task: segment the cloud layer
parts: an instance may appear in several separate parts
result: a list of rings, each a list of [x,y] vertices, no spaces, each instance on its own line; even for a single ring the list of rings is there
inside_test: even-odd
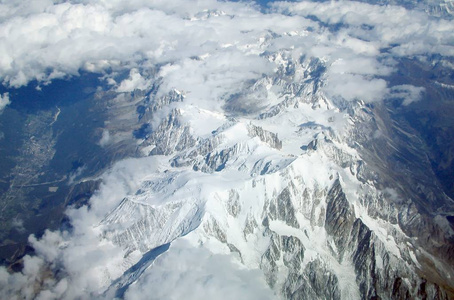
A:
[[[0,45],[0,77],[5,85],[19,87],[35,79],[45,84],[54,79],[78,74],[82,70],[97,72],[133,69],[130,80],[120,83],[118,91],[128,91],[134,88],[144,88],[148,81],[134,68],[139,66],[143,69],[158,64],[170,66],[161,70],[166,73],[169,87],[178,82],[182,89],[209,86],[209,91],[197,90],[194,99],[221,97],[232,86],[242,87],[239,83],[272,71],[258,54],[274,48],[291,48],[300,50],[299,54],[323,58],[331,67],[327,91],[330,95],[339,94],[347,99],[362,98],[367,101],[381,99],[385,93],[385,82],[375,79],[394,71],[385,58],[393,57],[429,55],[438,53],[447,56],[454,56],[452,23],[442,19],[433,19],[424,13],[391,6],[377,6],[355,2],[310,2],[292,3],[279,2],[272,5],[272,13],[264,15],[253,6],[242,3],[218,2],[213,0],[195,1],[173,1],[169,3],[162,1],[134,1],[128,6],[119,1],[65,1],[64,3],[37,0],[33,5],[24,5],[21,1],[1,4]],[[282,36],[270,44],[266,44],[266,35],[269,31]],[[201,61],[192,61],[196,57],[207,57]],[[345,89],[336,90],[347,81]],[[356,92],[364,83],[366,88]],[[368,96],[363,92],[371,89]]]
[[[183,239],[173,242],[170,249],[155,261],[152,268],[147,269],[137,282],[129,288],[125,294],[125,300],[152,299],[180,299],[197,300],[201,298],[223,300],[233,299],[244,300],[273,299],[277,298],[265,282],[262,272],[258,270],[250,270],[246,269],[226,255],[214,254],[203,248],[197,248]]]

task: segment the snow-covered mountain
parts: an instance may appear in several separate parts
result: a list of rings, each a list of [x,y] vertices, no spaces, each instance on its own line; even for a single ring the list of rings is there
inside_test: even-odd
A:
[[[447,243],[453,232],[441,211],[437,210],[424,195],[439,194],[438,187],[428,185],[416,196],[411,183],[399,178],[385,160],[393,155],[386,151],[401,151],[384,119],[390,117],[382,105],[368,105],[360,100],[336,103],[322,93],[325,64],[319,60],[308,59],[292,60],[285,51],[269,54],[267,58],[278,66],[276,73],[252,83],[224,106],[225,114],[218,114],[185,104],[184,95],[176,91],[159,98],[152,94],[143,101],[149,102],[146,112],[155,114],[164,103],[178,102],[183,104],[172,110],[144,139],[141,145],[151,155],[159,155],[159,169],[143,178],[136,192],[124,198],[100,223],[103,236],[126,249],[128,254],[138,251],[143,254],[168,244],[172,252],[174,240],[184,240],[197,250],[233,256],[235,262],[249,269],[261,270],[267,283],[278,297],[289,299],[430,298],[449,299],[449,280],[454,276],[451,257],[437,255],[439,246]],[[144,281],[142,273],[153,271],[154,263],[145,260],[109,287],[109,291],[122,290],[137,281]],[[230,104],[238,99],[254,99],[258,94],[270,103],[264,108],[245,109],[242,103]],[[440,206],[452,208],[452,200],[442,194],[432,200],[443,202]],[[413,151],[411,141],[405,141],[406,151]],[[399,128],[404,135],[412,135]]]
[[[428,85],[413,86],[398,64],[433,66],[442,65],[443,70],[452,70],[452,24],[442,19],[433,20],[424,13],[351,2],[322,3],[303,2],[299,3],[276,3],[266,15],[245,4],[215,4],[226,9],[154,8],[153,15],[180,24],[147,53],[149,57],[127,69],[103,74],[110,87],[95,94],[110,117],[104,124],[100,145],[109,151],[116,151],[124,145],[134,145],[134,158],[119,162],[102,176],[103,183],[88,205],[67,210],[72,227],[67,231],[48,232],[41,238],[30,237],[38,257],[28,257],[20,278],[36,282],[36,289],[27,294],[43,298],[212,299],[452,299],[454,295],[454,229],[450,221],[454,211],[454,202],[445,192],[432,168],[427,145],[420,134],[401,114],[402,109],[419,101]],[[212,39],[199,45],[194,42],[201,30]],[[398,15],[403,19],[383,23],[383,16]],[[407,25],[405,32],[393,32],[401,21]],[[419,30],[427,20],[432,36]],[[0,283],[11,281],[0,268]],[[181,27],[190,31],[191,37],[185,40]],[[148,11],[139,9],[137,18],[146,15]],[[80,184],[93,178],[76,178]],[[443,90],[453,89],[448,80]]]

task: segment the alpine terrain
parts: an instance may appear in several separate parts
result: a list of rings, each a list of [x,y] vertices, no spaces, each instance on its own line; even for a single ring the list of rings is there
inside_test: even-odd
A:
[[[84,134],[96,138],[97,148],[91,154],[94,161],[102,161],[102,166],[92,163],[76,165],[67,177],[66,214],[58,228],[30,236],[28,241],[34,252],[21,258],[19,270],[0,269],[0,289],[12,297],[34,299],[454,299],[454,134],[454,71],[454,30],[451,1],[273,2],[264,7],[253,3],[206,1],[133,1],[129,5],[116,1],[73,1],[49,4],[20,17],[31,22],[37,18],[53,19],[40,29],[56,40],[33,41],[33,47],[63,47],[59,59],[35,49],[28,55],[11,54],[10,62],[1,63],[2,78],[10,96],[27,84],[48,85],[58,77],[98,75],[97,89],[88,95],[89,113],[98,119]],[[69,129],[48,131],[49,162],[58,155],[58,141]],[[3,17],[2,29],[21,28],[12,17]],[[57,118],[50,114],[45,128],[55,128]],[[14,96],[0,118],[13,111]],[[26,68],[32,55],[43,58]],[[62,113],[76,108],[62,105]],[[88,13],[96,19],[83,23]],[[73,50],[75,44],[85,48]]]

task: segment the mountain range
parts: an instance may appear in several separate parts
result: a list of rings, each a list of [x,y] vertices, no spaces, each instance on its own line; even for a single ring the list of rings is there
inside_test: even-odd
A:
[[[453,152],[454,65],[453,5],[451,1],[269,2],[266,7],[251,3],[210,1],[135,3],[130,4],[82,1],[46,4],[22,18],[29,21],[57,19],[55,27],[71,24],[67,37],[48,29],[48,35],[36,43],[68,51],[58,59],[34,49],[29,55],[9,54],[14,63],[2,68],[2,99],[8,99],[0,116],[2,171],[2,255],[5,267],[0,267],[0,289],[11,298],[42,299],[454,299],[454,217]],[[17,28],[17,12],[5,18],[0,29]],[[99,17],[92,25],[75,22],[90,12]],[[37,63],[24,67],[34,55]]]

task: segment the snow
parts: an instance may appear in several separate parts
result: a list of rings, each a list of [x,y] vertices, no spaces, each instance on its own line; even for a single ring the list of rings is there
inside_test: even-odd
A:
[[[241,116],[231,121],[219,106],[198,105],[192,100],[178,105],[182,115],[181,121],[190,127],[191,134],[200,140],[214,138],[220,141],[211,152],[211,156],[229,153],[229,157],[222,169],[211,173],[195,171],[190,167],[170,167],[171,156],[155,158],[154,167],[140,177],[136,176],[134,185],[124,193],[126,197],[116,205],[112,204],[112,210],[106,215],[98,228],[107,239],[113,240],[122,247],[129,248],[128,263],[119,269],[123,270],[138,260],[138,253],[143,253],[163,244],[171,243],[174,250],[181,246],[180,241],[187,241],[183,248],[197,256],[207,254],[228,256],[231,263],[238,269],[257,270],[261,267],[263,256],[271,243],[262,222],[267,213],[267,203],[292,184],[297,186],[291,196],[299,228],[291,227],[281,220],[269,220],[269,229],[281,236],[293,236],[299,239],[304,246],[303,270],[312,260],[320,260],[337,276],[343,300],[360,298],[353,264],[347,253],[340,263],[336,245],[323,227],[326,205],[323,194],[319,199],[312,194],[308,200],[302,196],[303,191],[326,193],[338,177],[350,204],[354,207],[355,216],[363,221],[383,243],[387,251],[397,257],[401,257],[400,248],[391,233],[400,233],[398,226],[393,227],[388,223],[371,218],[359,201],[363,187],[348,167],[340,167],[346,158],[353,164],[360,158],[357,152],[345,143],[344,136],[354,124],[348,115],[326,105],[315,106],[311,103],[301,102],[283,108],[278,114],[264,119]],[[282,142],[282,149],[273,148],[259,138],[250,136],[249,128],[253,125],[276,134]],[[268,98],[268,108],[284,101],[282,88],[265,82]],[[159,268],[153,264],[147,270],[147,274],[137,280],[126,293],[132,294],[136,289],[144,289],[149,276]],[[284,284],[288,271],[281,256],[277,273],[278,284]],[[237,215],[229,213],[229,197],[231,190],[238,194]],[[302,149],[316,138],[318,142],[317,149]],[[247,235],[244,229],[249,219],[256,224]],[[376,256],[377,269],[384,269],[382,257]],[[153,149],[153,145],[140,148],[145,156]],[[181,252],[174,264],[184,263],[185,254]],[[205,157],[197,157],[198,161],[203,164]],[[411,252],[410,257],[417,263],[415,255]]]
[[[389,234],[390,229],[392,228],[400,234],[401,236],[406,237],[406,235],[402,232],[398,226],[389,223],[383,220],[373,218],[368,215],[365,207],[359,205],[355,203],[354,205],[356,214],[363,222],[378,238],[384,245],[387,251],[393,255],[398,258],[402,258],[401,251],[398,244],[393,236]]]
[[[347,259],[343,260],[341,264],[337,260],[327,249],[327,235],[323,228],[317,227],[312,227],[307,224],[303,224],[300,229],[291,227],[280,221],[270,221],[270,229],[281,235],[292,236],[297,237],[303,244],[305,248],[303,266],[302,264],[302,269],[311,261],[318,259],[327,264],[336,275],[339,281],[342,299],[359,299],[360,295],[359,288],[356,283],[356,280],[351,280],[357,277],[352,263]],[[302,232],[307,232],[309,236],[307,236]]]
[[[192,133],[196,136],[203,138],[209,137],[213,131],[217,129],[223,125],[226,121],[226,117],[221,112],[217,112],[208,110],[191,105],[187,105],[181,112],[183,121],[189,123]]]
[[[417,266],[420,268],[421,268],[421,266],[417,259],[415,254],[414,252],[410,250],[409,253],[411,259],[415,264]]]
[[[227,58],[208,53],[201,55],[199,60],[188,59],[178,63],[162,66],[158,75],[165,79],[163,90],[187,91],[184,101],[172,105],[181,111],[181,121],[197,142],[195,146],[165,156],[145,157],[120,163],[104,176],[105,182],[100,191],[91,199],[92,207],[72,211],[70,215],[77,230],[89,236],[80,247],[90,250],[72,258],[87,258],[91,261],[99,259],[95,250],[99,246],[114,257],[87,273],[96,278],[98,286],[104,288],[140,260],[141,256],[157,247],[170,244],[170,250],[157,258],[126,292],[126,298],[140,298],[144,292],[173,284],[170,291],[180,297],[187,294],[190,289],[204,287],[213,295],[223,287],[221,278],[240,285],[236,292],[241,291],[245,284],[236,281],[235,276],[252,280],[254,284],[245,293],[256,290],[272,295],[264,283],[263,273],[259,271],[270,242],[269,230],[279,235],[296,237],[304,246],[303,271],[309,262],[319,260],[338,278],[342,299],[360,299],[354,266],[348,253],[340,260],[336,244],[323,227],[326,210],[325,195],[337,178],[354,212],[383,244],[387,252],[400,259],[406,246],[398,243],[400,239],[407,238],[398,226],[369,216],[367,208],[360,201],[363,194],[371,190],[380,193],[371,187],[366,192],[364,186],[351,171],[351,166],[361,159],[357,151],[347,144],[349,131],[355,124],[355,120],[328,100],[322,91],[314,92],[313,85],[289,86],[287,80],[293,80],[296,85],[305,80],[307,65],[289,60],[285,51],[279,53],[265,65],[260,57],[250,58],[263,52],[260,46],[268,40],[261,37],[256,45],[246,42],[220,44],[225,51],[232,51]],[[293,186],[290,200],[296,214],[297,228],[290,226],[283,220],[270,220],[267,206],[285,189]],[[262,101],[263,106],[250,113],[234,113],[223,110],[224,100],[244,88],[244,101]],[[184,167],[172,167],[171,160],[181,152],[196,150],[200,143],[212,138],[220,142],[207,154],[197,152],[189,165]],[[128,93],[137,88],[145,89],[151,83],[136,69],[132,69],[128,78],[123,80],[117,88],[117,92]],[[126,109],[117,111],[117,120],[129,120],[137,117],[131,108],[143,99],[127,101],[124,93],[113,99]],[[251,125],[275,134],[282,143],[282,148],[272,147],[258,136],[250,136]],[[212,157],[226,160],[220,169],[196,171],[191,167],[197,163],[203,166]],[[294,78],[276,78],[270,69],[295,64]],[[276,291],[286,282],[288,271],[281,254],[278,262]],[[229,198],[232,191],[238,194],[236,216],[229,211]],[[137,146],[143,156],[147,156],[155,146],[139,141]],[[107,123],[105,144],[123,133],[112,131]],[[252,74],[242,63],[262,64]],[[377,269],[385,269],[382,257],[378,254],[375,258]],[[246,54],[247,58],[236,63],[232,70],[227,63]],[[415,265],[419,266],[415,253],[411,250],[408,254]],[[317,149],[306,149],[313,140],[317,142]],[[288,32],[288,36],[299,35],[299,31]],[[79,250],[78,246],[68,245],[68,249]],[[276,114],[270,114],[276,106],[280,109]],[[246,224],[251,225],[250,232],[245,232]],[[269,229],[262,222],[268,218]],[[310,196],[302,195],[306,188]],[[166,107],[157,115],[166,113]]]

